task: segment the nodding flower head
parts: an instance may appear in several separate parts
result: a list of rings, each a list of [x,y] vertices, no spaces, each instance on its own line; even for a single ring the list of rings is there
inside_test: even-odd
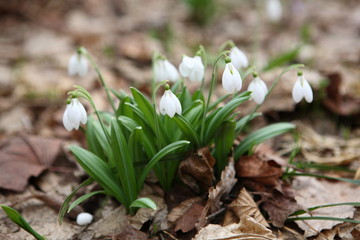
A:
[[[263,103],[264,100],[268,91],[267,87],[264,81],[258,77],[257,73],[253,73],[253,77],[254,77],[253,81],[249,84],[248,89],[248,91],[252,91],[251,96],[256,103],[259,104]]]
[[[225,69],[222,76],[222,84],[224,89],[230,92],[238,91],[241,89],[242,85],[242,80],[240,75],[238,71],[233,65],[231,62],[230,58],[228,58],[225,60],[226,64]]]
[[[175,114],[176,113],[180,115],[181,115],[182,111],[182,108],[179,100],[176,96],[170,89],[169,85],[166,84],[165,87],[165,91],[162,97],[161,98],[159,106],[161,114],[163,115],[167,115],[172,118]]]
[[[179,67],[179,70],[182,77],[187,77],[192,81],[202,81],[204,77],[204,66],[203,64],[200,56],[196,56],[192,58],[187,56],[183,56],[182,61]]]
[[[237,69],[244,68],[248,67],[248,59],[244,52],[243,52],[237,47],[235,46],[231,48],[230,51],[229,57],[231,58],[231,61],[235,68]]]
[[[73,99],[69,100],[64,113],[63,116],[63,124],[66,129],[66,130],[70,131],[74,129],[78,130],[80,123],[86,124],[87,120],[87,115],[84,107],[77,98],[71,98]]]
[[[88,72],[88,62],[86,58],[83,54],[79,53],[74,53],[70,58],[68,64],[68,73],[70,76],[74,76],[77,75],[81,77],[84,77]]]
[[[267,16],[270,21],[275,23],[280,21],[282,17],[282,6],[280,0],[267,0],[266,3],[266,12]]]
[[[175,66],[166,59],[157,59],[156,61],[155,59],[154,67],[153,72],[154,70],[154,76],[156,81],[159,82],[167,80],[174,82],[176,82],[180,77],[178,71]]]
[[[302,72],[298,72],[298,78],[293,87],[292,92],[292,96],[295,102],[297,103],[301,101],[303,97],[309,103],[313,101],[313,94],[312,89],[310,85],[303,75]]]

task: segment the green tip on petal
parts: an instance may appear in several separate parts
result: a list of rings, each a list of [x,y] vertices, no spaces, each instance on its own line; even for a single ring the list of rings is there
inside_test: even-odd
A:
[[[258,77],[258,73],[257,72],[253,72],[253,76],[254,78]]]
[[[228,55],[225,59],[225,62],[226,64],[231,62],[231,59]]]
[[[303,72],[302,71],[298,71],[297,74],[298,76],[302,76],[303,74]]]
[[[70,104],[71,103],[71,99],[69,98],[66,100],[66,104]]]
[[[164,89],[166,90],[170,90],[170,88],[169,84],[165,84]]]

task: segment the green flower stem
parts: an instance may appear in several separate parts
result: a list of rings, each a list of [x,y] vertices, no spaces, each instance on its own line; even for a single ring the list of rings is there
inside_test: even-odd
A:
[[[202,139],[202,144],[204,144],[205,140],[203,139],[204,135],[205,127],[206,116],[211,98],[215,85],[216,75],[216,67],[218,62],[222,57],[226,57],[229,52],[230,51],[222,51],[219,56],[215,59],[212,73],[212,77],[211,79],[209,92],[207,102],[206,102],[201,125],[201,133],[200,135]]]
[[[265,96],[264,101],[268,98],[268,96],[272,91],[274,88],[278,83],[284,74],[290,71],[290,70],[297,69],[302,67],[306,67],[302,64],[293,64],[283,70],[278,76],[272,84],[267,93]],[[252,118],[255,113],[259,108],[261,105],[262,104],[257,104],[252,110],[250,114],[248,115],[251,116],[247,119],[252,119]],[[247,122],[237,131],[240,133],[244,127],[245,125],[246,127]]]
[[[108,88],[101,72],[98,66],[89,53],[84,47],[80,47],[78,51],[85,56],[89,61],[96,72],[100,81],[100,82],[103,87],[105,91],[109,102],[114,112],[116,112],[116,110],[114,102],[110,95],[110,93],[109,88]]]
[[[167,81],[164,81],[160,82],[156,85],[154,81],[153,86],[152,99],[152,103],[154,111],[154,117],[156,134],[156,138],[158,142],[157,146],[160,148],[158,150],[162,148],[163,146],[162,141],[161,143],[160,133],[159,118],[156,112],[156,93],[159,88],[163,85],[166,84]]]

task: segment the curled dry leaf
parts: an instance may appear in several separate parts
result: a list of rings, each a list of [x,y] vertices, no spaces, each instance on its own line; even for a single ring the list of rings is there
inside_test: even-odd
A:
[[[183,216],[186,211],[196,202],[200,202],[202,198],[198,197],[194,197],[181,202],[179,205],[173,208],[167,217],[169,223],[171,224],[175,224],[178,219],[182,216]]]
[[[263,215],[261,213],[257,205],[250,194],[248,192],[244,187],[240,192],[237,197],[228,207],[228,212],[225,214],[227,215],[231,214],[236,216],[238,220],[244,215],[247,215],[253,218],[257,222],[267,227],[269,227],[269,226]],[[225,215],[224,226],[226,221],[226,216]]]
[[[17,137],[1,144],[0,149],[0,188],[2,188],[19,192],[24,190],[27,184],[27,180],[32,176],[38,176],[45,170],[52,165],[59,153],[61,148],[61,141],[56,139],[52,139],[35,136],[20,136],[22,137]]]
[[[312,128],[308,127],[301,123],[297,123],[297,127],[301,133],[301,151],[307,161],[323,164],[335,165],[339,165],[349,163],[360,158],[360,138],[355,138],[347,140],[338,137],[321,135],[315,132]]]
[[[241,178],[244,185],[256,191],[263,191],[267,188],[271,187],[271,188],[276,186],[279,184],[279,180],[282,174],[281,168],[276,162],[272,161],[265,161],[260,158],[259,155],[256,154],[251,156],[245,156],[241,157],[239,161],[236,164],[236,170],[237,176]]]
[[[235,177],[235,172],[234,163],[233,159],[230,159],[229,163],[222,172],[221,175],[221,179],[217,184],[215,188],[211,187],[209,190],[208,200],[204,209],[203,210],[198,222],[196,225],[196,227],[198,230],[203,227],[207,224],[207,215],[213,213],[221,208],[222,203],[220,202],[222,196],[229,193],[237,181]]]
[[[201,190],[204,191],[208,190],[209,187],[213,186],[215,179],[213,169],[215,163],[215,159],[212,157],[208,148],[202,148],[196,152],[192,153],[189,157],[180,163],[179,168],[179,175],[182,181],[194,191],[199,193]]]
[[[211,224],[200,230],[193,240],[207,240],[212,239],[214,240],[219,239],[223,240],[228,239],[248,239],[269,240],[273,240],[277,239],[270,229],[268,229],[264,226],[256,221],[251,217],[247,215],[243,215],[240,220],[239,224],[231,224],[224,227],[219,225]]]

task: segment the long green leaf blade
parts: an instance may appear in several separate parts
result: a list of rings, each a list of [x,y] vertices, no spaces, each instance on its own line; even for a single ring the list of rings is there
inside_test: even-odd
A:
[[[95,195],[100,194],[105,194],[107,193],[103,190],[98,190],[100,191],[96,191],[88,193],[80,197],[73,202],[72,202],[67,211],[68,213],[77,206],[89,198]]]
[[[295,125],[290,123],[275,123],[260,129],[256,131],[249,135],[244,139],[240,143],[235,149],[234,157],[235,161],[237,161],[241,155],[250,150],[250,148],[266,140],[284,133],[289,131],[295,129]]]

